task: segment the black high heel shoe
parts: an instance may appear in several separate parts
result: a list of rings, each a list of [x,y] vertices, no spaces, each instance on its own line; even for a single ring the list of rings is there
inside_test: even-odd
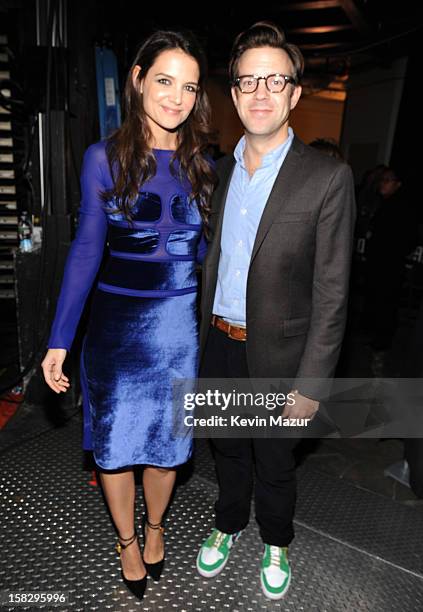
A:
[[[148,563],[143,559],[147,572],[153,579],[155,582],[159,581],[164,567],[165,560],[165,556],[162,557],[164,558],[157,562],[153,563]],[[149,522],[146,515],[144,515],[142,521],[142,526],[144,538],[145,543],[145,529],[147,524],[151,529],[161,530],[159,531],[164,535],[164,529],[161,524],[162,523],[153,524]]]
[[[121,569],[121,576],[124,583],[134,596],[140,600],[142,600],[146,589],[147,581],[147,574],[141,579],[133,580],[129,580],[124,576],[123,569]],[[115,548],[120,557],[123,548],[124,549],[135,541],[137,537],[137,532],[135,531],[133,535],[129,538],[123,538],[118,535],[119,540],[128,541],[124,544],[118,541]]]

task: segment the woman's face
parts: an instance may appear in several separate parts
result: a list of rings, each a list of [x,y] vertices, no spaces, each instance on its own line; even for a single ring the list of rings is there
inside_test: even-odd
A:
[[[161,52],[145,76],[141,80],[137,79],[140,70],[139,66],[134,67],[132,75],[133,83],[143,96],[143,107],[156,144],[163,138],[165,132],[175,131],[188,117],[194,106],[197,94],[199,77],[199,69],[197,61],[180,49],[172,49]]]

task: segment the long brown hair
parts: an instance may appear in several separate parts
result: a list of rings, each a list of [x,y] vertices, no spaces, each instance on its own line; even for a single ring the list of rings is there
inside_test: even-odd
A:
[[[211,136],[211,110],[207,94],[204,88],[207,66],[204,53],[192,33],[159,30],[152,34],[139,49],[127,77],[123,97],[124,119],[120,128],[109,137],[106,148],[109,163],[115,186],[102,194],[105,201],[114,196],[120,209],[129,221],[131,218],[131,205],[136,200],[141,185],[155,175],[157,167],[153,153],[149,145],[152,136],[143,107],[142,95],[134,86],[132,79],[132,72],[135,66],[141,66],[137,79],[143,79],[162,51],[180,49],[193,58],[198,64],[200,74],[195,104],[188,118],[178,127],[177,140],[177,148],[172,158],[179,161],[180,169],[192,186],[191,200],[197,200],[200,214],[207,230],[211,196],[216,182],[216,176],[209,159],[204,154]]]

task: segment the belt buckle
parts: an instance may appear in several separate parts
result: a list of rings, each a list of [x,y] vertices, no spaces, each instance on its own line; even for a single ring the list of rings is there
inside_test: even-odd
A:
[[[245,341],[244,339],[235,337],[231,334],[231,330],[233,326],[230,323],[229,325],[227,335],[230,339],[233,339],[237,341]]]

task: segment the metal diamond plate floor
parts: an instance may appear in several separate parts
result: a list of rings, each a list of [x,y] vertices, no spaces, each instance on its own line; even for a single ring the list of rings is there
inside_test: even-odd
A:
[[[75,417],[63,428],[50,431],[1,454],[0,510],[2,551],[0,562],[0,590],[52,590],[69,592],[70,603],[60,606],[5,608],[11,610],[132,611],[253,611],[358,612],[420,612],[423,608],[423,518],[421,510],[406,507],[310,469],[300,468],[298,472],[298,499],[296,519],[296,537],[289,550],[293,576],[290,589],[281,602],[271,602],[262,595],[259,583],[259,565],[262,549],[254,519],[234,547],[227,567],[218,577],[208,580],[196,575],[195,560],[199,545],[211,528],[216,485],[209,449],[206,441],[198,441],[193,470],[180,480],[166,522],[167,565],[160,583],[149,582],[148,591],[142,604],[129,594],[119,577],[119,560],[114,550],[115,533],[104,505],[100,489],[89,484],[91,474],[83,468],[81,445],[81,422]],[[139,486],[137,516],[142,517],[142,494]]]

